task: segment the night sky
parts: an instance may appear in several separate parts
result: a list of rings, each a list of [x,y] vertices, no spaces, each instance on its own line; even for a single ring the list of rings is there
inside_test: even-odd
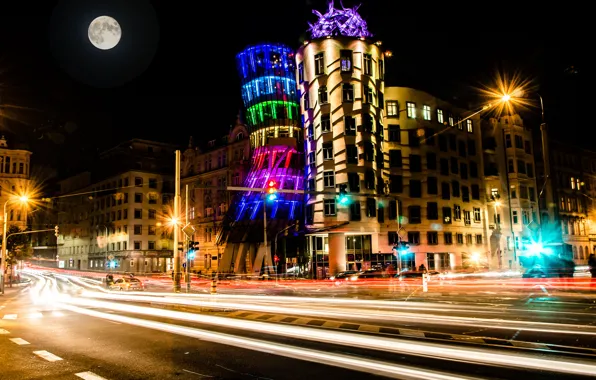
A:
[[[225,133],[236,118],[241,102],[234,56],[247,45],[266,41],[283,42],[297,48],[306,36],[307,22],[316,20],[310,9],[326,10],[327,1],[311,1],[194,2],[174,0],[74,0],[58,2],[24,0],[3,8],[0,25],[0,91],[2,110],[1,129],[13,142],[33,149],[36,162],[59,166],[62,174],[74,173],[87,165],[97,152],[128,138],[136,137],[186,144],[190,135],[200,144]],[[576,139],[577,132],[586,130],[589,105],[585,96],[588,70],[585,65],[589,44],[588,24],[581,23],[579,10],[554,9],[550,13],[542,5],[539,18],[535,8],[523,8],[518,4],[503,4],[503,9],[480,9],[481,3],[470,7],[440,7],[411,2],[344,0],[345,7],[361,3],[360,12],[374,34],[394,56],[386,65],[386,85],[404,85],[426,90],[447,100],[469,104],[480,104],[474,87],[493,84],[496,73],[518,74],[531,80],[545,100],[546,118],[554,132],[575,143],[591,146],[593,139]],[[114,50],[104,51],[94,48],[87,39],[87,26],[92,19],[103,14],[113,15],[124,30],[122,41]],[[523,114],[529,124],[540,122],[539,109],[531,109]],[[565,71],[573,65],[578,73]]]

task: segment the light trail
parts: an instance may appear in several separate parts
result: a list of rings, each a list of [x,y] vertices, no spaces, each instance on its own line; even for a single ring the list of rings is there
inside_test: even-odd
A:
[[[390,378],[413,380],[453,380],[476,379],[479,377],[469,377],[459,376],[407,366],[358,357],[332,353],[283,344],[219,333],[193,328],[129,317],[99,312],[100,311],[86,309],[75,306],[63,304],[64,308],[77,313],[113,321],[190,337],[202,340],[275,355],[363,372],[375,374]]]
[[[397,338],[374,337],[353,333],[328,331],[298,326],[282,325],[256,321],[249,321],[153,308],[86,299],[75,299],[66,297],[60,303],[95,308],[102,308],[124,312],[205,324],[282,336],[297,339],[307,340],[351,347],[365,348],[385,352],[435,358],[446,360],[484,365],[504,366],[541,371],[593,376],[596,371],[596,365],[576,361],[554,358],[542,359],[535,355],[496,353],[486,349],[480,349],[458,348],[436,343],[420,342],[414,343]]]

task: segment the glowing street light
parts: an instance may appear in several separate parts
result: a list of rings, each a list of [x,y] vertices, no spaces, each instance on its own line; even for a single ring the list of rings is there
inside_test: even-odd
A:
[[[11,197],[4,203],[3,212],[3,229],[2,250],[0,268],[0,281],[1,293],[4,294],[4,286],[5,280],[4,275],[6,266],[7,250],[7,246],[6,242],[7,238],[7,205],[10,203],[20,203],[21,205],[25,205],[29,203],[30,199],[28,195],[24,194],[23,195]]]

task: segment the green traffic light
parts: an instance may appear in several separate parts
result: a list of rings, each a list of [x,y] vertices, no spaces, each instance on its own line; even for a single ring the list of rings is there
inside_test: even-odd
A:
[[[269,201],[273,201],[277,199],[277,194],[273,193],[274,194],[270,194],[267,196],[267,200]]]
[[[348,204],[349,202],[349,197],[345,196],[341,196],[343,197],[340,197],[339,202],[341,204]]]

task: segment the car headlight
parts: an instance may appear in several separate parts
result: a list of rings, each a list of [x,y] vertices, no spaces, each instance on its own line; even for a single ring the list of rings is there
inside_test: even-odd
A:
[[[329,279],[333,281],[334,279],[335,281],[335,276],[331,276]]]
[[[351,282],[352,281],[354,281],[358,280],[358,276],[356,275],[354,275],[350,277]]]

